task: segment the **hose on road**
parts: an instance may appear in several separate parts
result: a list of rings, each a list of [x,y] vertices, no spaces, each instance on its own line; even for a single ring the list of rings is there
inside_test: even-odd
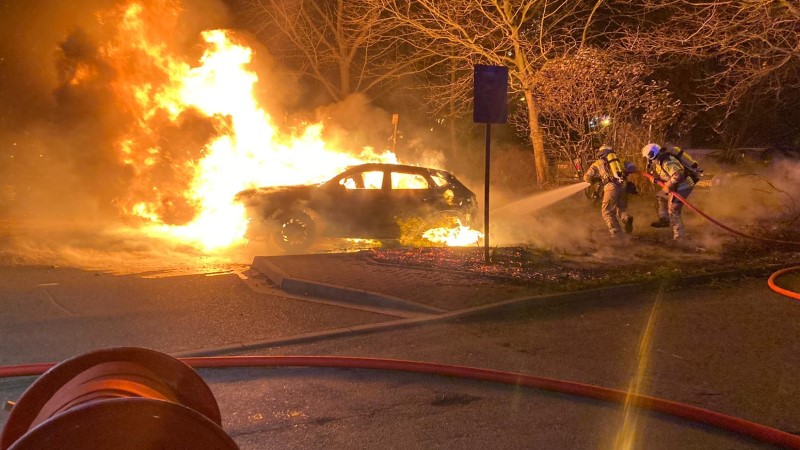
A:
[[[363,369],[408,372],[452,377],[516,385],[622,404],[627,402],[632,405],[711,426],[752,438],[767,443],[800,450],[800,436],[735,417],[690,405],[598,386],[523,374],[472,367],[415,361],[373,358],[323,356],[228,356],[224,357],[207,357],[181,358],[183,362],[194,368],[302,367]],[[0,378],[41,375],[56,364],[50,363],[42,363],[0,367]],[[677,193],[671,193],[688,207],[716,225],[741,237],[772,243],[800,246],[797,242],[776,240],[749,235],[724,225],[698,209]],[[775,280],[783,274],[800,269],[799,265],[775,272],[768,280],[769,287],[776,292],[800,300],[800,294],[775,286]],[[657,184],[652,175],[642,172],[638,172]]]
[[[780,294],[791,298],[796,300],[800,300],[800,293],[795,292],[784,288],[782,288],[776,285],[775,280],[779,277],[787,273],[795,271],[800,270],[800,266],[794,266],[792,267],[786,268],[773,273],[768,280],[768,286],[775,292]]]
[[[523,386],[622,404],[626,402],[632,405],[715,427],[767,443],[800,450],[800,436],[735,417],[690,405],[598,386],[523,374],[472,367],[415,361],[374,358],[323,356],[227,356],[223,357],[204,357],[182,358],[183,362],[194,368],[300,367],[343,368],[409,372],[500,383]],[[55,364],[31,364],[25,365],[0,367],[0,378],[36,375],[42,374]]]

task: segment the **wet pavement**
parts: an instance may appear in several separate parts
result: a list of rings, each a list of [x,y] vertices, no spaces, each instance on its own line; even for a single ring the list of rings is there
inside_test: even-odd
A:
[[[545,294],[542,284],[521,283],[481,273],[406,266],[377,260],[371,252],[335,254],[256,257],[251,268],[235,273],[167,276],[170,270],[123,275],[46,267],[10,267],[0,270],[4,315],[0,332],[3,363],[55,361],[97,348],[121,345],[145,346],[172,354],[333,355],[409,359],[511,371],[626,390],[638,379],[638,393],[686,403],[800,434],[799,388],[793,381],[800,368],[800,304],[768,291],[764,277],[741,276],[709,277],[688,287],[667,276],[655,285],[613,287],[556,295]],[[613,448],[628,415],[620,405],[510,386],[427,375],[347,369],[282,368],[201,370],[221,406],[224,428],[244,450],[268,448]],[[641,448],[751,449],[771,447],[752,440],[668,416],[638,411],[635,440]],[[0,400],[16,400],[33,378],[0,380]],[[0,424],[5,423],[9,412],[0,410]],[[783,281],[791,288],[798,281],[791,277]],[[643,346],[643,336],[651,336],[650,345]],[[296,292],[278,290],[281,285]]]

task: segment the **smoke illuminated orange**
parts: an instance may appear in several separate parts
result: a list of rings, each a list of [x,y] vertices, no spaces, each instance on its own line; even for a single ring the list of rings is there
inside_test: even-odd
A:
[[[213,121],[216,135],[196,151],[198,155],[173,171],[190,177],[187,191],[178,193],[179,201],[192,210],[190,222],[179,225],[169,225],[161,211],[176,204],[176,192],[159,192],[159,186],[138,186],[133,191],[145,193],[149,199],[120,204],[124,211],[150,222],[144,229],[151,234],[182,239],[209,249],[228,246],[241,240],[247,225],[244,208],[232,200],[236,193],[248,187],[296,184],[320,181],[351,165],[363,162],[397,162],[391,152],[375,153],[368,149],[356,156],[329,147],[321,137],[322,124],[311,124],[292,136],[282,135],[273,124],[269,114],[260,107],[253,94],[260,77],[248,68],[253,56],[251,48],[236,42],[230,31],[211,30],[201,33],[206,49],[198,63],[193,65],[168,52],[146,21],[143,6],[133,2],[123,11],[119,43],[133,43],[128,47],[121,45],[107,49],[108,58],[118,65],[120,72],[130,74],[119,81],[117,91],[138,117],[137,126],[118,142],[122,160],[138,174],[145,175],[166,158],[158,144],[159,136],[152,136],[153,122],[166,119],[176,124],[186,112],[198,113]],[[132,54],[146,62],[137,67],[138,71],[126,71],[125,62]]]
[[[323,138],[323,124],[304,124],[290,132],[281,131],[258,101],[255,93],[263,94],[270,87],[252,68],[254,52],[236,33],[226,30],[208,30],[184,43],[173,35],[181,25],[181,0],[137,0],[98,16],[102,24],[113,28],[112,36],[98,51],[96,67],[78,67],[68,81],[69,85],[80,85],[112,73],[110,84],[118,110],[125,124],[116,139],[119,161],[130,172],[124,193],[115,202],[126,219],[135,219],[133,225],[147,234],[189,244],[207,250],[223,248],[243,242],[248,220],[243,206],[233,201],[236,192],[252,187],[304,184],[323,181],[350,166],[365,162],[398,162],[394,154],[388,151],[377,152],[370,148],[348,151],[331,147]]]

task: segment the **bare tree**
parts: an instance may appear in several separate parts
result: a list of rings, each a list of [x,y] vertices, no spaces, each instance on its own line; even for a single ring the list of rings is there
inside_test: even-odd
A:
[[[706,107],[724,107],[728,114],[753,90],[757,90],[760,96],[773,96],[778,103],[789,91],[800,92],[800,4],[795,0],[725,0],[711,1],[685,0],[642,0],[640,29],[626,39],[628,48],[664,63],[708,61],[708,72],[704,85],[708,87],[701,95]]]
[[[592,40],[607,39],[610,34],[615,33],[608,20],[598,23],[603,11],[607,19],[611,11],[605,0],[453,0],[445,2],[433,0],[368,0],[388,10],[409,31],[403,35],[408,44],[435,54],[443,61],[458,60],[462,69],[456,83],[460,97],[457,102],[468,105],[472,79],[463,74],[471,74],[471,65],[478,63],[508,66],[511,83],[511,98],[522,100],[528,134],[532,144],[539,186],[546,182],[548,174],[548,162],[544,147],[544,133],[540,126],[540,108],[533,94],[537,79],[536,74],[547,61],[576,51]],[[443,96],[449,96],[451,92],[442,91]],[[440,105],[447,103],[439,100]]]
[[[653,81],[650,77],[652,70],[646,63],[626,58],[621,54],[590,47],[585,47],[574,54],[552,59],[544,64],[537,74],[534,95],[540,107],[541,119],[552,152],[567,161],[584,163],[593,156],[593,150],[603,144],[611,145],[620,157],[637,160],[639,150],[645,138],[661,141],[667,127],[676,124],[679,118],[680,104],[667,89],[666,83]],[[581,165],[575,164],[576,175],[581,176]]]
[[[368,2],[340,0],[245,0],[246,5],[245,12],[257,26],[257,34],[281,60],[297,73],[311,78],[321,85],[333,101],[341,101],[349,95],[357,92],[369,95],[401,73],[407,73],[414,59],[408,54],[403,55],[402,42],[393,38],[397,25],[394,21],[388,19],[381,9]]]

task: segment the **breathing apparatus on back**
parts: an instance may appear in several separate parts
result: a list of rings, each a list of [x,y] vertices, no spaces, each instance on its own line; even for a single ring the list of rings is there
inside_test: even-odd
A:
[[[623,183],[625,180],[625,172],[622,164],[613,149],[607,145],[603,145],[598,149],[597,158],[607,162],[610,169],[610,175],[613,181],[619,184]]]
[[[689,154],[679,147],[675,146],[669,146],[661,147],[657,144],[649,144],[642,148],[642,154],[647,160],[647,171],[651,173],[651,164],[655,163],[660,155],[669,155],[675,158],[683,167],[687,176],[697,183],[703,175],[703,170],[695,160]]]
[[[700,168],[696,160],[689,155],[689,154],[679,147],[675,146],[666,146],[661,149],[674,157],[681,163],[686,170],[686,173],[696,184],[703,175],[703,169]]]

